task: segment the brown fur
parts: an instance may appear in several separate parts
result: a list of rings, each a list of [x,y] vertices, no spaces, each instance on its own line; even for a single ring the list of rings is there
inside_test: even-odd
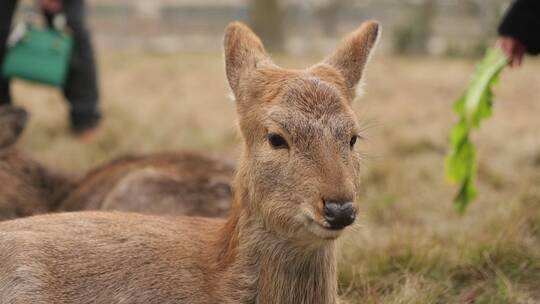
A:
[[[0,223],[0,297],[7,303],[148,303],[337,303],[335,240],[342,232],[329,230],[322,216],[322,199],[354,199],[357,190],[358,156],[350,147],[350,140],[357,130],[356,118],[350,106],[352,101],[351,86],[362,72],[379,30],[376,22],[368,22],[346,39],[330,59],[312,68],[301,71],[283,69],[274,65],[266,55],[259,39],[244,25],[235,22],[226,29],[225,46],[227,76],[236,97],[241,132],[245,142],[244,151],[235,181],[235,203],[231,214],[226,220],[182,217],[168,218],[131,214],[77,213],[42,216]],[[285,137],[289,145],[289,149],[273,149],[267,139],[268,132],[276,132]],[[338,65],[333,58],[340,58]]]
[[[57,211],[79,211],[83,210],[126,211],[155,214],[219,217],[226,216],[231,207],[232,195],[230,184],[234,170],[234,163],[224,158],[194,152],[180,152],[160,153],[142,156],[128,156],[116,159],[91,171],[84,177],[78,180],[50,170],[16,149],[14,145],[24,129],[27,119],[27,112],[21,108],[9,107],[0,107],[0,182],[3,186],[0,190],[0,220],[9,219]]]
[[[117,159],[91,171],[82,179],[78,183],[61,205],[59,210],[68,211],[92,210],[117,211],[126,211],[155,214],[180,215],[222,217],[228,213],[232,200],[230,184],[234,170],[233,162],[206,154],[191,152],[171,152],[140,156],[130,156]]]
[[[7,106],[0,108],[0,220],[5,220],[50,212],[56,209],[58,204],[65,196],[73,184],[72,178],[49,169],[16,149],[15,144],[24,129],[27,119],[27,114],[23,109]]]
[[[5,149],[10,147],[15,144],[23,132],[27,122],[28,118],[28,114],[24,109],[10,106],[0,106],[0,149]]]

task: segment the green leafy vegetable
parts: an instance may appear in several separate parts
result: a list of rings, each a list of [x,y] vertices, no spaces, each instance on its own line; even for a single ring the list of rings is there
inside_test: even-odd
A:
[[[450,137],[450,149],[446,159],[446,175],[452,181],[460,184],[460,189],[454,201],[455,206],[459,212],[463,212],[469,203],[476,198],[477,190],[475,185],[477,168],[476,157],[476,149],[470,138],[471,131],[479,127],[482,120],[491,116],[492,112],[492,87],[497,82],[499,74],[506,65],[507,60],[502,51],[497,48],[490,48],[487,52],[484,58],[477,67],[465,92],[454,104],[454,110],[459,116],[459,121],[452,129]]]

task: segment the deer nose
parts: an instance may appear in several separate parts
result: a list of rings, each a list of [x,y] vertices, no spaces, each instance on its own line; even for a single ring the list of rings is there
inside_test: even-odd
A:
[[[356,215],[356,211],[353,206],[353,202],[345,202],[343,203],[335,201],[325,201],[323,211],[325,220],[330,224],[330,229],[334,230],[338,230],[342,229],[347,226],[351,225],[355,221]]]

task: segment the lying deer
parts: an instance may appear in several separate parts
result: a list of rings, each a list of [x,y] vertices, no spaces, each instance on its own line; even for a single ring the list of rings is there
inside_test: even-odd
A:
[[[73,183],[71,178],[47,168],[18,150],[15,145],[26,125],[28,115],[24,109],[4,105],[0,110],[0,220],[4,220],[50,212],[56,209],[59,202],[63,200]]]
[[[223,217],[229,212],[232,201],[232,194],[230,184],[234,170],[233,163],[224,158],[201,153],[181,151],[138,156],[122,157],[90,171],[86,176],[81,179],[60,205],[60,210],[67,211],[93,210],[112,211],[126,211],[155,214],[219,217]]]
[[[0,193],[0,220],[10,219],[62,210],[67,211],[95,210],[110,211],[128,211],[159,214],[222,217],[228,213],[232,199],[230,184],[234,170],[233,164],[225,159],[203,154],[182,151],[121,158],[112,161],[91,171],[80,179],[67,176],[44,166],[16,148],[15,144],[26,126],[28,114],[24,109],[13,107],[0,107]]]
[[[241,23],[233,23],[226,28],[225,43],[226,73],[236,101],[240,130],[245,143],[240,165],[234,183],[235,200],[232,212],[227,219],[183,217],[171,218],[146,215],[114,213],[70,213],[40,216],[0,223],[0,297],[4,303],[191,303],[337,303],[335,241],[356,218],[355,197],[359,170],[358,155],[354,150],[359,128],[351,104],[355,91],[378,35],[378,23],[370,21],[365,23],[342,42],[334,53],[321,63],[304,70],[283,69],[272,63],[256,35]]]

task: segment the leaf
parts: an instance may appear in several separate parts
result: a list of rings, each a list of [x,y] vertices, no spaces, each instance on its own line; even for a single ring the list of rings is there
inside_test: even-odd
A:
[[[497,82],[499,76],[508,61],[499,48],[492,48],[487,50],[486,54],[482,61],[478,64],[465,92],[454,104],[453,108],[459,117],[458,123],[453,128],[450,135],[450,148],[445,162],[446,166],[446,174],[450,181],[460,184],[460,189],[454,201],[454,205],[460,213],[464,211],[469,204],[477,197],[476,180],[477,168],[476,159],[476,148],[470,139],[470,135],[473,129],[479,128],[481,121],[492,116],[493,97],[492,88]]]

